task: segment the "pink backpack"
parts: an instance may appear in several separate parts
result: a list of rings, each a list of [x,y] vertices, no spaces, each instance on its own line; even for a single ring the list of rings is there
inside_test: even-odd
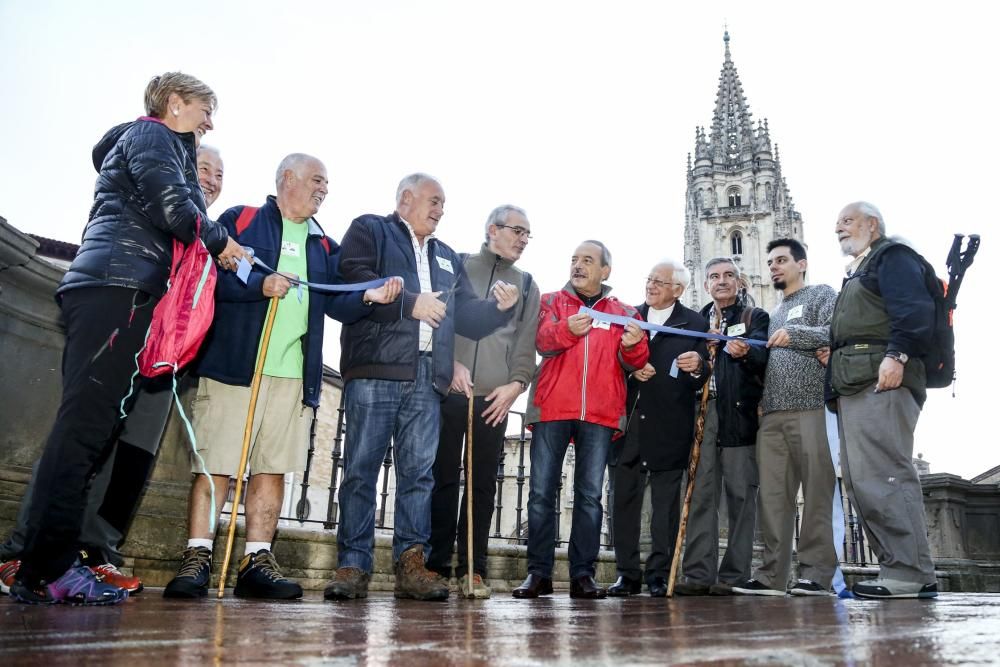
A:
[[[212,323],[214,314],[214,294],[217,277],[212,257],[200,237],[201,216],[196,223],[195,240],[187,246],[175,238],[173,242],[173,260],[167,291],[155,308],[145,344],[137,359],[138,370],[143,376],[153,377],[166,373],[174,373],[194,359]]]

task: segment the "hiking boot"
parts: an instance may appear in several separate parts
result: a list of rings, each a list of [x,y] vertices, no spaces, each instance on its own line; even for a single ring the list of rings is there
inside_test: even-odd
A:
[[[817,582],[805,579],[798,579],[795,585],[789,591],[790,594],[796,596],[829,596],[833,594],[832,592]]]
[[[768,596],[785,596],[785,591],[771,588],[765,585],[757,579],[751,579],[746,582],[732,587],[732,593],[743,595]]]
[[[91,570],[101,581],[126,590],[131,594],[135,594],[143,590],[143,585],[139,577],[125,575],[113,563],[105,563],[97,566],[90,566]]]
[[[20,568],[21,561],[16,559],[0,563],[0,593],[9,594],[11,586],[14,582],[16,574]]]
[[[166,586],[163,593],[164,598],[191,598],[206,597],[211,576],[212,550],[205,547],[188,547],[183,552],[181,565],[176,576]]]
[[[480,574],[474,573],[472,579],[472,594],[469,596],[469,582],[467,574],[462,576],[459,581],[459,592],[462,597],[476,599],[489,599],[492,594],[492,590],[489,586],[485,584]]]
[[[936,583],[926,584],[880,577],[875,579],[857,583],[853,587],[853,594],[859,597],[874,599],[903,599],[926,598],[936,598],[938,594]]]
[[[368,588],[370,580],[370,575],[358,568],[352,567],[341,567],[336,570],[334,579],[330,582],[324,590],[324,598],[328,600],[344,600],[366,598],[368,594]]]
[[[302,597],[303,591],[299,584],[283,576],[271,551],[262,548],[255,554],[246,554],[241,561],[233,594],[237,597],[271,599],[297,599]]]
[[[122,602],[128,597],[128,591],[100,581],[90,568],[82,565],[78,559],[68,570],[51,583],[40,582],[37,586],[30,586],[21,580],[17,580],[11,585],[10,594],[17,601],[30,604],[68,604],[78,606],[89,606],[110,605]]]
[[[449,597],[449,588],[447,582],[439,575],[425,568],[423,546],[418,544],[404,551],[396,565],[394,594],[396,598],[428,601],[445,600]]]

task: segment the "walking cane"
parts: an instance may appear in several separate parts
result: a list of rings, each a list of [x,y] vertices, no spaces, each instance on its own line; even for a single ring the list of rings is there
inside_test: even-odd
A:
[[[223,598],[230,560],[235,538],[237,512],[241,497],[243,478],[247,463],[255,413],[265,359],[280,297],[272,296],[271,302],[265,326],[259,354],[251,385],[251,393],[247,417],[244,432],[241,455],[236,474],[236,484],[224,557],[217,595],[218,600]]]
[[[677,537],[673,554],[668,582],[667,597],[673,597],[676,578],[679,567],[681,550],[685,540],[687,524],[694,487],[695,480],[704,432],[709,396],[709,386],[714,366],[717,345],[712,345],[709,350],[709,358],[707,366],[707,372],[708,376],[703,387],[699,413],[697,418],[694,439],[688,467],[688,480]],[[714,328],[718,329],[720,322],[720,316],[717,312]]]
[[[473,459],[473,430],[474,402],[471,395],[468,400],[466,451],[466,487],[465,491],[466,499],[467,541],[467,564],[468,598],[474,597],[473,575],[474,570],[473,543],[473,501],[472,494],[473,488],[472,481]]]

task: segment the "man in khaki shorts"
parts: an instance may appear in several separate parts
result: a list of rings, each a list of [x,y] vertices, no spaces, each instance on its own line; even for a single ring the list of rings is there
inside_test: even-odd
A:
[[[272,297],[280,298],[266,354],[250,442],[250,475],[245,503],[247,532],[246,551],[239,568],[234,594],[240,597],[287,599],[302,597],[302,587],[282,575],[270,549],[284,495],[284,474],[305,470],[310,420],[319,400],[322,377],[322,345],[325,315],[350,324],[370,315],[374,303],[390,303],[398,297],[402,283],[394,278],[378,289],[329,295],[318,291],[292,290],[288,277],[304,276],[312,283],[336,283],[339,246],[325,234],[313,217],[327,195],[327,172],[322,162],[305,154],[291,154],[282,161],[276,175],[277,194],[258,209],[240,206],[228,210],[218,219],[241,245],[253,248],[257,259],[278,272],[253,269],[245,284],[234,276],[220,276],[216,290],[216,314],[197,367],[201,379],[193,409],[198,455],[191,466],[195,475],[189,500],[189,539],[178,574],[165,588],[164,597],[194,598],[206,595],[210,577],[212,550],[213,486],[216,523],[232,477],[237,475],[253,374]]]

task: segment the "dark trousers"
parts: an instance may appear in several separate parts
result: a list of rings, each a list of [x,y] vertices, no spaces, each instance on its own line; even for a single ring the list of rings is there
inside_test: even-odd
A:
[[[650,485],[652,510],[650,525],[652,548],[645,563],[645,579],[648,583],[657,578],[668,578],[679,526],[681,504],[680,496],[684,470],[648,471],[638,460],[628,464],[620,463],[612,467],[614,498],[613,512],[614,544],[618,575],[638,581],[642,575],[639,546],[643,500],[646,483]]]
[[[427,567],[445,576],[450,576],[456,536],[458,545],[458,562],[454,574],[460,578],[468,573],[466,495],[459,475],[465,458],[465,440],[467,429],[468,400],[464,395],[450,394],[442,404],[439,445],[434,467],[434,489],[432,494],[430,552]],[[490,405],[480,396],[474,398],[473,435],[473,571],[485,578],[487,573],[487,547],[494,507],[498,468],[507,422],[506,418],[496,427],[487,425],[481,414]]]
[[[57,416],[38,465],[28,518],[21,578],[31,586],[41,579],[54,580],[73,564],[91,480],[98,469],[108,459],[121,426],[122,401],[128,395],[136,365],[135,355],[142,348],[157,299],[141,291],[118,287],[72,289],[62,296],[62,312],[66,330],[66,342],[62,361],[63,393]]]

